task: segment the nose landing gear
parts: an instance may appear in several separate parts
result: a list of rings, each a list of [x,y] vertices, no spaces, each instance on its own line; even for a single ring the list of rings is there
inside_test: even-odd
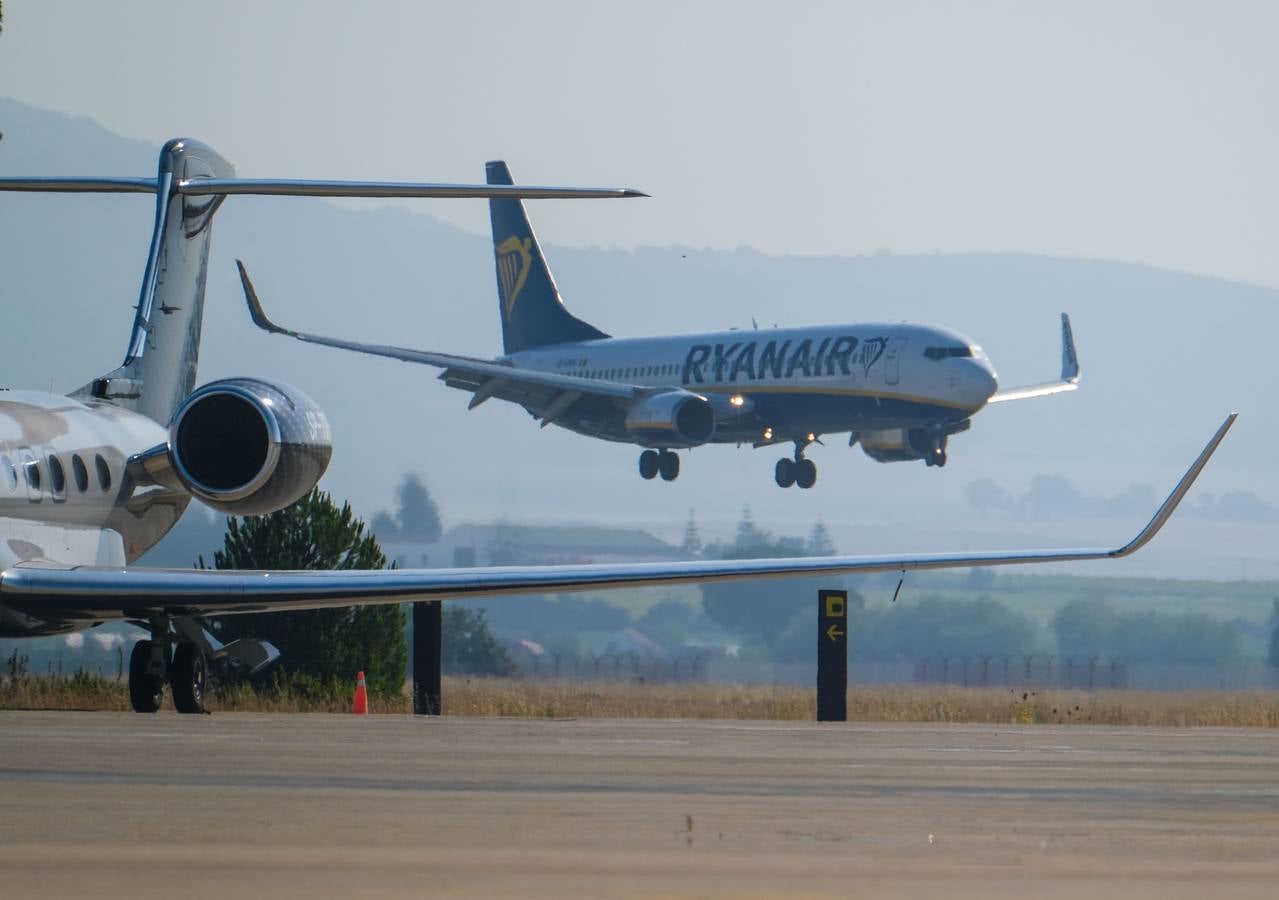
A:
[[[673,481],[678,477],[680,469],[680,460],[677,454],[672,451],[665,449],[659,450],[649,449],[642,452],[639,459],[639,470],[641,477],[647,480],[652,480],[660,474],[661,478],[666,481]]]
[[[945,466],[948,458],[946,449],[947,439],[945,435],[940,435],[935,438],[929,451],[924,457],[925,462],[927,467],[941,467]]]
[[[808,489],[814,486],[817,479],[817,470],[814,462],[804,457],[803,453],[808,441],[796,441],[793,460],[788,458],[783,458],[778,461],[775,467],[775,480],[779,487],[786,488],[795,485],[802,489]]]

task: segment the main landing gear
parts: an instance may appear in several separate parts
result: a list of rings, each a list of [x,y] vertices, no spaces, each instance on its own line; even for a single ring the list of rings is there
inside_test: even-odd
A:
[[[680,469],[680,460],[677,454],[667,449],[658,450],[649,449],[642,452],[639,458],[639,470],[641,477],[650,481],[660,474],[661,478],[666,481],[673,481],[678,477]]]
[[[155,713],[160,708],[166,683],[170,686],[176,712],[190,714],[204,713],[211,671],[216,670],[220,679],[233,671],[256,675],[279,658],[279,651],[267,641],[251,638],[240,638],[224,644],[203,627],[201,620],[195,617],[160,617],[133,623],[150,630],[150,637],[135,644],[130,657],[129,670],[129,691],[132,709],[141,713]]]
[[[793,459],[783,458],[778,461],[775,468],[775,480],[779,487],[786,488],[795,485],[802,489],[808,489],[813,487],[817,479],[817,470],[814,462],[803,456],[808,441],[796,441]]]
[[[208,684],[208,662],[202,649],[193,642],[178,640],[169,632],[167,622],[162,626],[152,626],[152,638],[135,642],[130,658],[129,673],[129,690],[131,705],[135,712],[156,713],[161,705],[166,681],[170,684],[175,708],[178,713],[196,714],[205,713],[205,701]]]

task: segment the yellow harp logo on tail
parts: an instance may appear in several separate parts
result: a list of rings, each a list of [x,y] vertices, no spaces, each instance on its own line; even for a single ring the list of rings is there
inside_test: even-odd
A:
[[[501,285],[506,319],[510,318],[516,301],[526,282],[531,265],[531,238],[521,239],[517,236],[511,236],[495,247],[499,280]]]

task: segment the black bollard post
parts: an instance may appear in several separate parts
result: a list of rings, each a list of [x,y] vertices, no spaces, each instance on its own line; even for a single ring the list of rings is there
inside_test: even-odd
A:
[[[442,601],[425,601],[413,603],[413,706],[415,715],[440,715],[442,708],[441,694],[442,660]]]
[[[818,625],[817,718],[818,722],[847,721],[847,591],[819,590],[818,595]]]

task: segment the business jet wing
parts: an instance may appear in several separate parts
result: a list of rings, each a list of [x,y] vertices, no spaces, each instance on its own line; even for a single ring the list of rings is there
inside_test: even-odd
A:
[[[236,260],[251,318],[258,327],[266,331],[293,337],[300,341],[442,368],[440,378],[450,386],[474,392],[469,408],[474,408],[493,396],[542,411],[543,424],[549,424],[557,414],[579,399],[593,399],[624,405],[649,389],[625,383],[519,368],[499,362],[458,355],[384,345],[368,344],[294,331],[278,325],[266,315],[243,263]]]
[[[45,620],[80,624],[115,619],[143,620],[159,616],[222,615],[447,599],[462,599],[764,578],[831,576],[882,572],[1110,559],[1129,556],[1145,546],[1169,519],[1237,417],[1230,414],[1144,528],[1126,544],[1112,549],[1055,549],[833,557],[557,566],[480,567],[467,569],[288,572],[173,570],[59,566],[24,562],[0,573],[0,595],[6,608]]]
[[[1060,379],[1056,381],[1007,389],[998,391],[986,402],[993,403],[1032,398],[1073,391],[1079,386],[1080,372],[1069,316],[1064,311],[1061,315],[1062,362]]]

